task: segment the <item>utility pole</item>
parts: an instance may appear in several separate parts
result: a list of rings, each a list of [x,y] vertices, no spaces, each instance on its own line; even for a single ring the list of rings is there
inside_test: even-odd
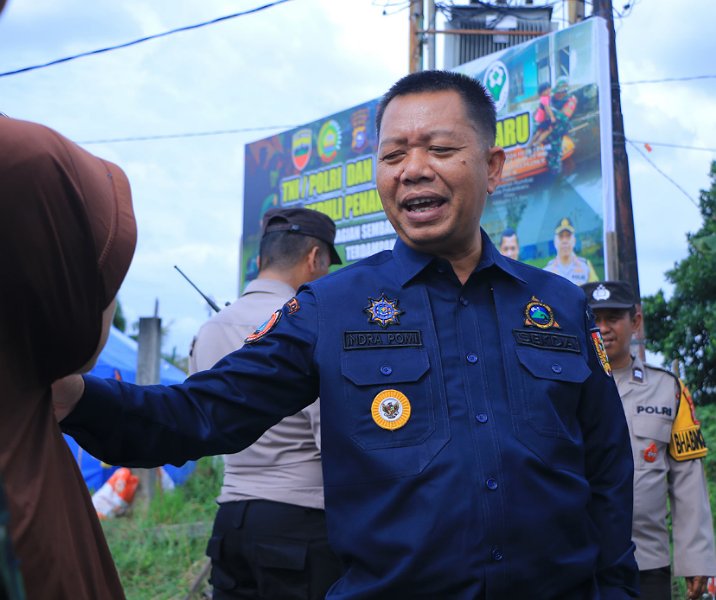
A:
[[[609,64],[610,70],[614,168],[615,212],[615,235],[607,237],[608,250],[610,254],[609,263],[609,278],[613,279],[627,280],[632,286],[636,299],[637,310],[641,311],[641,307],[634,225],[626,141],[621,106],[614,23],[613,18],[612,0],[593,0],[593,15],[605,18],[608,26],[609,42]],[[642,319],[642,324],[632,343],[636,343],[637,352],[641,359],[645,360],[645,333]]]
[[[610,71],[614,166],[615,202],[616,261],[611,262],[616,266],[616,271],[609,273],[610,278],[626,280],[631,284],[637,297],[640,298],[640,294],[630,182],[628,160],[625,141],[623,117],[621,109],[620,92],[612,4],[612,0],[594,0],[593,7],[594,15],[603,17],[607,21],[609,37],[609,67]]]
[[[156,384],[160,382],[161,319],[157,316],[158,308],[155,302],[155,317],[141,317],[139,321],[139,329],[137,367],[136,383],[140,385]],[[157,469],[135,469],[140,481],[137,491],[137,496],[147,504],[153,497],[158,484]]]
[[[567,0],[568,16],[568,21],[570,25],[576,24],[576,23],[584,20],[585,14],[585,0]]]
[[[414,73],[422,70],[422,62],[423,46],[422,41],[423,19],[423,0],[410,0],[409,15],[409,72]]]

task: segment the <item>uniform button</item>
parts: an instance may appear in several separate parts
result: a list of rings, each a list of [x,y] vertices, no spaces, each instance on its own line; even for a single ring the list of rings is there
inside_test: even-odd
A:
[[[491,552],[491,555],[494,561],[499,561],[503,560],[503,555],[499,548],[493,548]]]
[[[463,306],[467,306],[469,303],[469,302],[466,298],[461,296],[459,299],[459,301]]]
[[[486,486],[491,490],[495,490],[498,488],[498,484],[496,480],[492,478],[488,478],[486,481]]]
[[[469,363],[474,364],[478,362],[478,358],[476,354],[472,353],[468,353],[470,354],[467,354],[466,359]]]
[[[478,413],[476,416],[476,420],[480,423],[486,423],[488,420],[488,415],[485,413]]]
[[[552,364],[551,368],[554,373],[558,374],[562,372],[562,367],[560,364],[554,363],[556,364]]]
[[[392,374],[393,370],[392,367],[388,366],[389,365],[385,365],[380,367],[380,372],[384,375],[388,376],[388,375]]]

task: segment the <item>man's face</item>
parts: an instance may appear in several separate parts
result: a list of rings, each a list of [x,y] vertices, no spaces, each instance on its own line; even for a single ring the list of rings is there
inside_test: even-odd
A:
[[[574,248],[576,241],[575,235],[568,230],[563,230],[556,235],[554,240],[557,251],[560,256],[567,256],[571,254]]]
[[[519,253],[519,246],[517,240],[517,235],[507,236],[503,237],[501,242],[500,249],[501,254],[518,261]]]
[[[403,241],[413,249],[447,258],[466,256],[480,247],[479,225],[487,193],[491,192],[498,186],[505,154],[500,148],[490,148],[467,115],[461,96],[453,90],[410,94],[394,98],[385,109],[380,132],[376,181],[386,215]]]
[[[594,309],[596,325],[599,329],[603,339],[606,352],[612,366],[616,368],[620,368],[628,365],[630,360],[630,343],[633,335],[637,330],[641,318],[639,314],[632,318],[628,309]]]

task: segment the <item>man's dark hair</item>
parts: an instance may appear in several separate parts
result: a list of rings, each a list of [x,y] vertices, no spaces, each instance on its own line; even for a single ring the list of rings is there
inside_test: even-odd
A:
[[[259,252],[260,260],[260,271],[270,268],[279,269],[290,269],[299,263],[314,246],[318,246],[320,254],[329,260],[330,252],[327,244],[317,238],[288,231],[276,231],[264,234],[261,240]]]
[[[505,238],[515,236],[516,236],[516,231],[513,229],[508,227],[504,229],[501,235],[500,240],[500,244],[504,239]]]
[[[493,100],[482,84],[475,79],[460,73],[436,70],[415,72],[402,78],[393,85],[380,100],[376,113],[376,129],[379,135],[384,113],[387,106],[394,98],[411,94],[430,92],[455,91],[460,95],[464,103],[468,117],[477,127],[478,131],[487,136],[490,146],[494,145],[496,133],[496,112]]]
[[[551,84],[548,82],[544,82],[539,85],[538,89],[538,93],[541,95],[547,90],[551,88]]]

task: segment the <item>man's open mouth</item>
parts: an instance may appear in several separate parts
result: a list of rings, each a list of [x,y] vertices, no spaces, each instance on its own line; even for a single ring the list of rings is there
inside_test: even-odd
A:
[[[436,197],[422,197],[408,200],[409,201],[404,202],[404,207],[410,212],[417,213],[426,212],[440,206],[445,203],[444,199]]]

